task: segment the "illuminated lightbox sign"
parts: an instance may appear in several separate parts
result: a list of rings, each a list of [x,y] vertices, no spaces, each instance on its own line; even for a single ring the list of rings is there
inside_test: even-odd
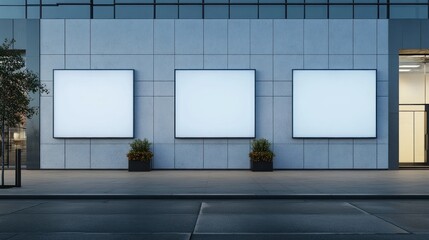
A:
[[[376,70],[293,70],[293,137],[298,138],[376,138]]]
[[[255,70],[175,70],[175,138],[255,138]]]
[[[54,99],[54,138],[133,138],[134,126],[134,104],[133,100],[134,96],[134,70],[54,70],[54,85],[53,89]]]

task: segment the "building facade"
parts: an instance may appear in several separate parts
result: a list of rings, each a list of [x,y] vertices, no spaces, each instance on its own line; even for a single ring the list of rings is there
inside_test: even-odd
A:
[[[154,157],[153,165],[154,169],[248,169],[251,139],[220,138],[216,139],[200,138],[185,139],[175,138],[175,69],[255,69],[255,137],[270,139],[275,155],[274,169],[395,169],[399,167],[400,145],[400,71],[400,52],[410,56],[425,55],[429,42],[425,36],[429,34],[428,1],[346,1],[124,1],[23,1],[22,5],[15,1],[7,6],[0,6],[0,38],[17,39],[14,49],[25,49],[28,68],[38,73],[41,81],[49,89],[49,93],[33,97],[33,104],[40,107],[40,114],[26,123],[27,169],[127,169],[126,153],[132,139],[54,138],[53,128],[54,110],[54,69],[134,69],[134,138],[148,138],[153,143]],[[293,138],[293,70],[307,70],[376,70],[376,138]],[[424,102],[410,102],[409,104],[425,106]],[[416,155],[414,146],[412,156]]]

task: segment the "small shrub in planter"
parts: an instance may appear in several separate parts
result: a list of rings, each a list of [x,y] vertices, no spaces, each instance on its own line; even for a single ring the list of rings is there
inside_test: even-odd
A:
[[[251,163],[251,170],[254,171],[273,171],[273,159],[275,155],[270,149],[270,147],[271,143],[266,139],[262,138],[263,139],[257,139],[253,141],[252,142],[252,150],[249,154],[250,159]]]
[[[127,155],[128,159],[129,166],[128,170],[131,171],[150,171],[151,169],[151,164],[153,156],[153,154],[151,150],[150,149],[151,143],[146,138],[143,140],[137,139],[133,141],[130,145],[131,148]]]

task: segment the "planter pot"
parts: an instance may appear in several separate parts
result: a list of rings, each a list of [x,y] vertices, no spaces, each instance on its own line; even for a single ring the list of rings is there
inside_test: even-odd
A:
[[[272,162],[256,161],[252,161],[251,159],[251,170],[254,171],[268,171],[272,172],[273,170],[273,162],[271,161]]]
[[[142,171],[151,171],[151,161],[144,161],[130,160],[128,161],[129,165],[128,170],[129,172]]]

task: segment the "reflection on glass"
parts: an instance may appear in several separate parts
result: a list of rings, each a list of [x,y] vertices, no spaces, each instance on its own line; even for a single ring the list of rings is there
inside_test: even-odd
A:
[[[60,5],[56,6],[43,6],[42,9],[42,18],[46,18],[59,19],[63,18],[70,19],[86,19],[90,18],[90,6],[88,5]]]
[[[424,18],[428,18],[428,8],[427,6],[417,5],[411,5],[403,6],[405,5],[402,5],[398,6],[390,6],[390,18],[395,18],[399,19],[404,18],[418,18],[416,19]]]
[[[176,5],[157,5],[156,8],[156,18],[165,19],[177,19],[178,17],[178,6]]]
[[[190,19],[201,19],[202,17],[202,6],[200,5],[183,5],[179,6],[179,18]]]
[[[22,7],[18,6],[0,6],[0,18],[3,19],[23,18],[25,18],[25,8],[23,5]]]
[[[292,19],[303,19],[304,17],[304,6],[300,5],[292,5],[287,7],[287,18]]]
[[[231,5],[230,8],[230,18],[233,19],[254,19],[258,18],[258,6],[256,5]]]
[[[360,5],[354,7],[354,18],[359,19],[376,19],[378,16],[378,11],[377,6],[367,5]]]
[[[112,6],[94,6],[93,11],[93,18],[96,19],[113,19],[114,17],[114,7]]]
[[[40,19],[40,7],[38,6],[28,6],[27,9],[27,18],[30,19]]]
[[[305,8],[305,18],[312,19],[326,19],[327,17],[327,8],[326,6],[312,5],[307,5]]]
[[[353,10],[352,6],[336,5],[331,5],[329,8],[329,18],[336,19],[349,19],[353,18]]]
[[[204,18],[209,19],[225,19],[229,18],[229,8],[228,6],[210,5],[205,5],[204,10]]]
[[[153,6],[135,5],[116,5],[115,17],[121,19],[151,19],[154,17],[154,13]]]
[[[285,6],[277,5],[260,5],[259,8],[259,18],[262,19],[284,19],[285,17]]]

